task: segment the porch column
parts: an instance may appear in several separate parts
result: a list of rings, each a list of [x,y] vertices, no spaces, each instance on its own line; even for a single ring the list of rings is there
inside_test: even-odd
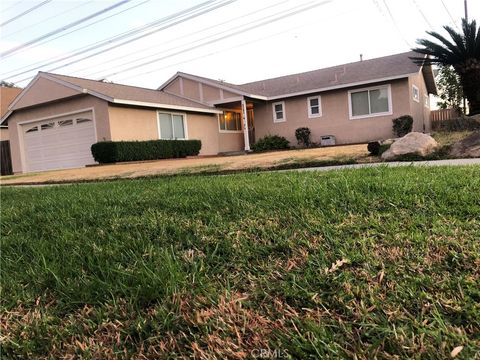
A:
[[[248,124],[248,120],[247,107],[245,99],[242,99],[241,102],[243,122],[243,128],[245,147],[245,151],[250,151],[249,136]]]

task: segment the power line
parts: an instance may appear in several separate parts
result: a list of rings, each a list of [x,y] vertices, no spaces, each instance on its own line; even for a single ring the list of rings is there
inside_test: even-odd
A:
[[[52,1],[53,0],[46,0],[36,5],[31,8],[30,8],[8,20],[0,24],[0,27],[10,23],[29,13],[46,4]]]
[[[432,31],[434,30],[432,25],[429,21],[416,0],[412,0],[418,11],[421,15],[425,21]]]
[[[215,0],[209,1],[166,17],[154,22],[156,26],[163,23],[167,23],[167,25],[131,39],[125,41],[121,43],[102,50],[71,62],[49,70],[47,71],[53,71],[86,59],[122,46],[160,31],[204,14],[237,1],[238,0],[232,0],[222,1],[215,4]],[[69,59],[87,52],[91,51],[109,44],[113,41],[117,41],[132,35],[131,32],[127,32],[114,37],[115,40],[110,39],[101,42],[84,50],[76,52],[70,55],[43,65],[5,78],[6,79],[21,75],[58,62]],[[152,25],[147,25],[133,31],[134,34],[148,29]],[[168,23],[168,22],[176,19],[180,17],[180,20]],[[214,3],[209,8],[210,3]],[[187,15],[192,12],[194,14]]]
[[[388,13],[391,20],[399,34],[402,38],[408,47],[412,47],[411,46],[404,36],[397,23],[386,1],[387,0],[382,0]]]
[[[239,44],[220,50],[215,51],[193,58],[158,68],[153,69],[145,72],[140,73],[136,73],[125,77],[121,77],[116,80],[121,81],[135,77],[146,75],[162,70],[183,64],[209,57],[223,52],[228,51],[249,45],[269,39],[289,32],[318,22],[318,18],[315,22],[304,24],[279,32],[260,38],[254,40],[250,40],[243,43]],[[341,16],[342,16],[357,10],[358,9],[350,10],[345,12],[341,13],[336,16],[332,17],[328,17],[328,20]]]
[[[147,24],[119,34],[73,50],[66,54],[56,56],[47,60],[47,62],[42,61],[38,62],[12,70],[4,74],[0,75],[3,78],[8,75],[7,78],[22,75],[26,73],[40,69],[45,66],[48,66],[56,63],[76,56],[81,54],[112,43],[136,34],[162,24],[171,20],[200,9],[209,5],[210,4],[215,2],[217,0],[209,0],[202,3],[181,11],[154,21]],[[26,69],[29,69],[13,75],[9,75],[9,74]]]
[[[127,71],[148,65],[158,61],[162,60],[187,52],[189,52],[196,49],[231,37],[272,23],[292,16],[297,14],[331,2],[333,0],[326,0],[319,3],[308,6],[275,18],[270,20],[265,21],[260,23],[234,32],[230,34],[225,35],[215,39],[209,40],[195,46],[158,58],[139,64],[130,67],[122,70],[123,71]],[[114,76],[119,73],[116,72],[105,75],[104,77]]]
[[[4,57],[14,53],[21,49],[25,48],[40,41],[50,37],[66,30],[84,22],[103,14],[110,11],[133,0],[122,0],[108,7],[87,16],[68,24],[50,32],[32,40],[28,41],[25,43],[10,49],[2,53],[0,53],[0,57]]]
[[[35,26],[43,23],[51,19],[72,11],[80,7],[82,7],[89,4],[93,2],[95,0],[91,0],[89,1],[83,2],[79,5],[76,6],[72,8],[70,8],[62,12],[58,13],[57,13],[42,20],[25,27],[13,32],[5,34],[2,34],[2,37],[5,38],[21,32],[27,29],[31,28]]]
[[[292,0],[284,0],[268,6],[255,10],[246,14],[243,14],[238,17],[231,19],[229,19],[223,22],[198,30],[193,33],[196,35],[232,22],[239,19],[245,18],[250,16],[278,6],[290,1]],[[119,66],[127,65],[131,63],[145,59],[160,54],[158,53],[151,54],[138,59],[138,54],[146,51],[147,50],[152,50],[151,46],[148,47],[137,51],[130,55],[137,57],[136,59],[132,61],[125,62],[114,66],[116,67]],[[190,33],[179,37],[177,37],[167,42],[162,43],[162,46],[173,42],[177,42],[182,39],[192,36],[192,33]],[[105,70],[101,70],[85,75],[86,77],[99,73]],[[77,73],[91,68],[89,67],[85,68],[78,69],[73,73]]]
[[[17,6],[26,1],[27,0],[19,0],[21,1],[17,1],[13,3],[13,4],[6,8],[1,11],[4,12],[5,12]]]
[[[451,13],[447,7],[444,1],[445,0],[441,0],[443,6],[445,10],[449,16],[453,24],[453,25],[457,27],[458,30],[459,28]]]
[[[23,51],[29,50],[44,44],[78,31],[87,28],[105,20],[123,13],[142,5],[152,0],[145,0],[140,3],[134,5],[125,9],[110,15],[102,18],[90,23],[72,30],[65,33],[62,33],[50,39],[47,39],[25,49],[23,49]],[[22,68],[26,68],[33,65],[43,62],[42,60],[41,62],[35,63],[32,65],[25,66]],[[12,70],[14,71],[9,71],[12,72],[17,70]],[[18,52],[22,52],[22,50],[21,50]]]

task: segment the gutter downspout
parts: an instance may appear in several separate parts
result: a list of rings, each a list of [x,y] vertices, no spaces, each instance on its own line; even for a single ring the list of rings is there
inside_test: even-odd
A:
[[[249,137],[248,125],[247,110],[247,106],[244,97],[241,101],[242,114],[243,120],[243,125],[244,141],[245,145],[244,150],[247,152],[251,151],[250,150]]]

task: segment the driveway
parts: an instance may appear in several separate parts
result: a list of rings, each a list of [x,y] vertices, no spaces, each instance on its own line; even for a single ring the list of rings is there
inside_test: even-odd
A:
[[[253,168],[266,168],[286,164],[299,164],[303,162],[354,159],[365,162],[375,160],[368,153],[366,144],[342,146],[323,148],[293,150],[234,156],[200,157],[181,159],[173,159],[143,162],[115,164],[73,169],[14,175],[1,177],[0,182],[3,185],[26,184],[58,183],[88,181],[123,178],[132,178],[159,175],[165,175],[202,172],[209,171],[232,171]]]

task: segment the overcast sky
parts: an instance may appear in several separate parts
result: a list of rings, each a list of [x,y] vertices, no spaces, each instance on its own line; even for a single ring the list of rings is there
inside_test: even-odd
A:
[[[407,51],[414,46],[416,38],[425,37],[425,30],[443,31],[442,25],[459,26],[464,13],[464,0],[210,0],[122,0],[66,0],[0,0],[0,37],[0,78],[24,87],[39,70],[94,79],[105,78],[114,82],[156,88],[178,71],[219,79],[234,83],[241,83],[357,61],[361,53],[367,59]],[[480,12],[480,0],[468,0],[469,17],[478,19]],[[104,50],[139,36],[144,37],[108,51]],[[105,9],[104,13],[69,27],[73,23],[90,16]],[[121,34],[126,35],[120,42],[112,38]],[[36,40],[27,48],[21,46]],[[87,50],[96,44],[98,48]],[[146,26],[156,21],[156,25]]]

